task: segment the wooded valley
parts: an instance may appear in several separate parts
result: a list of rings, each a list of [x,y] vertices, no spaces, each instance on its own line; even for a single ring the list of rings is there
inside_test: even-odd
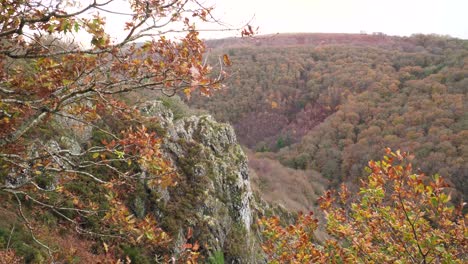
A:
[[[187,102],[192,106],[208,110],[219,120],[230,122],[235,127],[240,143],[257,152],[275,152],[274,157],[288,167],[299,169],[310,169],[318,171],[335,186],[343,181],[357,183],[368,161],[382,156],[385,147],[407,151],[413,155],[415,166],[429,175],[438,174],[448,177],[453,188],[453,195],[458,199],[467,198],[468,152],[468,113],[467,108],[468,78],[468,42],[438,35],[415,35],[411,37],[394,37],[382,35],[346,34],[286,34],[260,37],[254,40],[230,40],[207,42],[212,48],[212,53],[226,52],[234,63],[232,74],[223,90],[209,98],[197,96]]]

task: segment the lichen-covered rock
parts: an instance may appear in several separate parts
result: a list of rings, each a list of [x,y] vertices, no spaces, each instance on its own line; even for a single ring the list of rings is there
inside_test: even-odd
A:
[[[223,252],[227,263],[257,263],[256,256],[258,248],[251,228],[253,221],[252,203],[253,199],[248,172],[247,157],[237,142],[234,130],[230,125],[216,122],[210,115],[184,117],[174,121],[169,110],[156,100],[146,104],[142,112],[160,118],[166,132],[163,145],[166,155],[173,161],[174,167],[178,169],[180,178],[176,187],[169,188],[165,199],[158,204],[158,215],[163,227],[178,238],[173,245],[182,244],[184,230],[190,227],[194,230],[193,241],[197,241],[202,247],[202,253],[207,256],[217,252]]]
[[[40,151],[44,151],[51,154],[59,152],[67,148],[70,154],[66,154],[63,156],[78,155],[81,151],[81,147],[77,141],[68,137],[62,136],[59,141],[52,139],[44,142],[39,139],[29,145],[27,150],[30,157],[39,158],[40,156]],[[34,177],[38,182],[38,179],[43,181],[46,176],[42,176],[42,170],[41,166],[34,168],[26,162],[22,162],[21,167],[15,168],[10,171],[5,179],[5,186],[9,188],[18,188],[33,181]],[[39,187],[43,189],[52,190],[56,189],[56,183],[57,179],[51,175],[45,174],[48,178],[48,184]],[[57,164],[64,168],[70,168],[69,164],[63,160],[62,156],[56,155],[54,157]]]
[[[151,116],[156,116],[160,117],[162,122],[167,123],[171,123],[173,120],[174,115],[173,114],[167,107],[165,107],[161,101],[148,101],[140,110],[144,115]]]
[[[64,146],[64,148],[68,149],[72,155],[78,155],[81,153],[82,149],[78,141],[73,139],[69,137],[62,136],[60,139],[60,144],[61,142]]]
[[[74,137],[69,139],[80,143],[84,143],[88,141],[92,137],[93,126],[88,124],[85,122],[79,120],[74,117],[70,117],[66,114],[68,109],[72,107],[70,106],[64,109],[63,113],[54,116],[53,121],[53,126],[57,126],[54,128],[61,130],[60,132],[68,135],[68,137]],[[87,101],[83,104],[89,107],[93,107],[93,103],[91,101]]]

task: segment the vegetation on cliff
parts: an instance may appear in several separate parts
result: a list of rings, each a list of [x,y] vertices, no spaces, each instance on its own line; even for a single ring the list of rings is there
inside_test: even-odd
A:
[[[1,1],[0,17],[0,195],[2,202],[0,241],[3,256],[10,258],[13,249],[26,262],[53,262],[57,260],[69,262],[119,262],[148,263],[159,260],[196,261],[200,252],[209,253],[205,240],[197,237],[204,229],[193,232],[188,223],[178,234],[169,233],[177,227],[167,222],[173,218],[157,215],[155,204],[170,186],[183,193],[179,198],[189,204],[175,208],[163,208],[162,215],[170,212],[175,221],[188,217],[176,215],[177,210],[191,210],[191,206],[205,190],[206,179],[201,177],[189,184],[184,181],[195,153],[184,153],[186,161],[180,161],[182,169],[175,166],[164,148],[164,128],[157,117],[142,114],[138,108],[126,103],[124,95],[145,90],[156,91],[169,96],[180,92],[209,94],[218,87],[225,74],[210,75],[213,68],[203,61],[205,46],[198,36],[194,22],[211,20],[211,8],[200,5],[198,1],[127,1],[128,8],[125,14],[112,10],[112,1],[51,1],[33,0],[11,1]],[[106,33],[106,14],[122,17],[126,22],[123,26],[124,38],[118,39]],[[230,199],[237,200],[236,210],[248,208],[248,201],[238,189],[233,189]],[[218,135],[206,126],[202,140]],[[180,144],[180,150],[190,149],[194,143],[188,141]],[[76,43],[74,38],[89,39],[88,43]],[[242,162],[242,157],[237,150],[235,162]],[[75,230],[78,236],[72,239],[69,230]],[[232,210],[226,210],[231,218],[236,213]],[[250,228],[244,225],[237,231]],[[232,140],[221,144],[235,144]],[[248,218],[249,212],[244,212],[243,217]],[[175,38],[167,36],[177,32]],[[194,199],[188,198],[183,195],[192,195]],[[222,250],[222,245],[213,250]],[[243,35],[252,33],[244,30]]]

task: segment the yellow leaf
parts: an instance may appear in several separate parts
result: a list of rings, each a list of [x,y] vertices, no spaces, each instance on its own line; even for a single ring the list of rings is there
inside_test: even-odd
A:
[[[107,254],[108,252],[108,246],[104,241],[103,243],[104,249]]]
[[[271,104],[271,108],[274,109],[278,108],[278,103],[274,101],[272,101]]]
[[[184,89],[183,91],[188,99],[190,99],[191,91],[191,89],[189,88]]]

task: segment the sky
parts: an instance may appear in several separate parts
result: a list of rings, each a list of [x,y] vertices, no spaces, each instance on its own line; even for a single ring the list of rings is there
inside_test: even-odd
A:
[[[368,32],[366,33],[381,32],[390,35],[408,36],[415,33],[448,35],[459,38],[468,39],[468,0],[215,0],[206,3],[216,3],[216,16],[227,23],[234,25],[239,25],[253,18],[252,24],[259,27],[259,34],[269,34],[291,32],[353,33]],[[216,33],[209,36],[216,38]]]
[[[447,35],[468,40],[468,0],[197,0],[207,6],[215,6],[213,14],[219,20],[228,25],[229,28],[238,28],[248,23],[259,28],[258,34],[295,33],[360,33],[364,32],[370,34],[378,31],[388,35],[409,36],[416,33]],[[122,39],[124,35],[122,31],[123,25],[123,17],[110,15],[107,19],[107,32],[116,39]],[[201,32],[201,38],[207,39],[240,36],[240,31]],[[122,12],[128,11],[128,0],[115,0],[110,6],[112,10]],[[212,24],[197,24],[197,29],[219,29],[219,26]]]

